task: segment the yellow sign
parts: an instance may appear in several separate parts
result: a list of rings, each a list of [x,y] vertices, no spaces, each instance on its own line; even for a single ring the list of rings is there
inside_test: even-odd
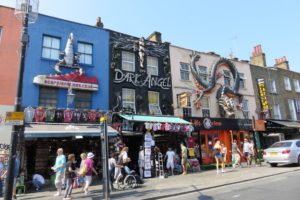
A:
[[[268,111],[269,109],[268,101],[267,99],[265,85],[264,79],[260,79],[256,80],[258,81],[259,94],[261,102],[261,104],[263,111]]]
[[[24,117],[24,112],[6,112],[5,121],[6,124],[9,125],[23,125]]]
[[[101,117],[100,120],[100,122],[107,121],[107,117]]]

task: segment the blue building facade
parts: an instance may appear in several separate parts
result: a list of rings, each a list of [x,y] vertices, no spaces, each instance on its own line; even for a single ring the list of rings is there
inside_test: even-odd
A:
[[[105,30],[99,27],[86,25],[60,19],[44,15],[39,15],[37,22],[33,24],[29,24],[28,32],[30,37],[29,44],[27,49],[24,73],[22,106],[25,108],[29,106],[36,107],[41,106],[45,107],[64,108],[68,107],[71,108],[108,110],[109,93],[108,89],[109,81],[109,54],[108,50],[109,46],[109,33]],[[71,53],[75,53],[79,52],[80,56],[77,65],[81,68],[61,66],[59,69],[61,73],[57,73],[56,65],[62,57],[60,53],[66,50],[66,46],[71,33],[73,34],[73,42],[71,46]],[[67,105],[67,99],[68,89],[73,89],[71,92],[75,94],[75,100],[69,105]],[[49,84],[44,84],[45,78],[55,79]],[[91,81],[97,82],[96,87],[90,89]],[[70,88],[70,82],[73,82],[72,88]]]

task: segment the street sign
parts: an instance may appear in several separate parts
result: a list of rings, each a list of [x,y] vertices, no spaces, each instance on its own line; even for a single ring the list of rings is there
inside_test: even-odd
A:
[[[24,123],[24,112],[6,112],[5,123],[7,125],[23,125]]]

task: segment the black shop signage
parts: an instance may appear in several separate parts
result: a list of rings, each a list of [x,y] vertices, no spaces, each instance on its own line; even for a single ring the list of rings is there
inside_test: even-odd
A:
[[[203,118],[191,117],[187,119],[185,119],[191,122],[193,124],[195,131],[204,130],[253,130],[252,124],[252,120],[250,119],[237,119],[217,118]]]

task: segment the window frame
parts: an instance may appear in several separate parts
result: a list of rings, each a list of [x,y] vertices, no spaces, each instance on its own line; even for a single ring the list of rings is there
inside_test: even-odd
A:
[[[182,112],[184,117],[191,117],[192,115],[191,99],[191,97],[189,94],[187,97],[187,105],[186,107],[182,107]]]
[[[133,109],[130,105],[130,109],[131,107],[134,111],[135,114],[136,112],[136,104],[135,106],[136,98],[135,89],[127,88],[122,88],[122,107],[125,108],[124,104],[131,104],[133,105]],[[124,101],[125,91],[127,91],[125,92],[129,91],[133,92],[133,101]],[[127,105],[126,107],[128,107]]]
[[[91,109],[92,107],[92,93],[91,91],[77,90],[73,90],[75,91],[74,106],[77,109]],[[82,104],[85,105],[85,104],[89,104],[89,106],[82,106]],[[79,96],[78,92],[82,94]],[[76,106],[79,104],[81,106]],[[89,96],[86,95],[89,94]]]
[[[291,89],[291,85],[290,78],[289,77],[284,76],[284,82],[285,90],[289,91],[293,90]]]
[[[147,73],[153,76],[158,76],[159,74],[158,67],[158,58],[156,57],[151,56],[147,56]],[[150,62],[149,59],[153,59],[157,62],[156,65],[157,63],[156,67],[155,65],[149,65]],[[148,73],[153,71],[149,70],[149,68],[151,68],[155,70],[152,72],[156,72],[154,74],[152,73]]]
[[[297,79],[293,79],[294,84],[295,92],[300,93],[300,81]]]
[[[207,96],[203,96],[205,97],[202,97],[201,102],[202,107],[201,105],[202,118],[203,117],[210,117],[210,98]],[[203,104],[204,106],[203,101],[204,99],[208,99],[207,100],[208,107],[207,108],[205,107],[204,109]]]
[[[188,63],[180,62],[180,79],[183,81],[189,81],[190,80],[189,77],[189,70],[190,72],[189,68],[189,64]],[[183,78],[184,77],[183,74],[187,75],[187,77],[186,75],[187,79]],[[183,66],[187,66],[187,69],[184,69]]]
[[[243,73],[239,73],[240,80],[239,85],[240,89],[245,89],[246,87],[246,83],[245,79],[246,81],[245,74]]]
[[[291,121],[292,120],[297,120],[297,114],[296,110],[295,101],[294,99],[288,99],[288,107]],[[292,112],[293,111],[295,112]]]
[[[160,93],[155,91],[148,91],[148,102],[149,112],[157,116],[162,115],[162,113],[160,107]],[[156,95],[157,97],[157,104],[150,103],[150,93],[152,93]],[[154,112],[153,110],[154,108]]]
[[[61,50],[61,38],[55,36],[47,35],[43,35],[42,42],[42,58],[47,59],[54,60],[58,60],[60,56]],[[50,38],[51,40],[51,46],[45,46],[44,41],[45,43],[45,38]],[[60,47],[56,48],[55,48],[52,46],[53,40],[54,39],[58,40],[59,44],[58,46]],[[49,50],[49,54],[50,56],[48,57],[44,56],[44,50],[45,50],[47,49]],[[53,53],[57,53],[57,58],[55,57],[54,59],[52,56]]]
[[[131,72],[135,72],[136,69],[135,64],[135,58],[136,60],[135,55],[136,54],[128,51],[122,51],[121,56],[122,54],[122,70]],[[133,61],[125,60],[124,59],[125,55],[124,57],[124,54],[132,55],[133,57]],[[132,69],[128,69],[124,67],[124,64],[132,64]]]
[[[208,67],[200,65],[199,64],[197,68],[198,74],[199,74],[201,79],[205,78],[204,79],[207,83],[208,81],[209,76],[208,71]],[[201,69],[205,69],[206,70],[201,70]]]
[[[272,78],[269,82],[269,88],[270,86],[269,90],[270,88],[270,93],[277,94],[277,90],[276,81],[273,79]]]
[[[281,113],[280,106],[279,104],[274,104],[273,107],[273,118],[276,119],[282,119]],[[276,114],[275,112],[276,109]]]
[[[231,78],[230,71],[228,70],[223,70],[224,78],[224,85],[227,86],[231,87]],[[226,79],[227,81],[228,79],[228,85],[227,83]]]
[[[44,108],[55,108],[57,107],[58,99],[58,89],[54,87],[40,86],[39,89],[39,106],[42,106]],[[52,101],[55,103],[48,103],[46,102]],[[45,97],[49,97],[47,96],[51,96],[52,97],[49,98],[45,98]],[[44,98],[43,98],[42,98],[43,95]],[[44,90],[46,91],[43,91]],[[51,95],[54,95],[52,96]]]
[[[79,54],[80,55],[79,60],[78,62],[82,64],[89,65],[93,65],[93,49],[94,47],[92,43],[85,42],[79,41],[78,40],[77,49],[77,50]],[[85,52],[86,46],[90,46],[91,48],[91,53],[87,53]],[[86,63],[85,58],[86,56],[90,56],[91,63]],[[79,46],[82,45],[83,45],[84,49],[84,52],[79,51]],[[84,56],[84,60],[82,63],[81,61],[83,55]]]

